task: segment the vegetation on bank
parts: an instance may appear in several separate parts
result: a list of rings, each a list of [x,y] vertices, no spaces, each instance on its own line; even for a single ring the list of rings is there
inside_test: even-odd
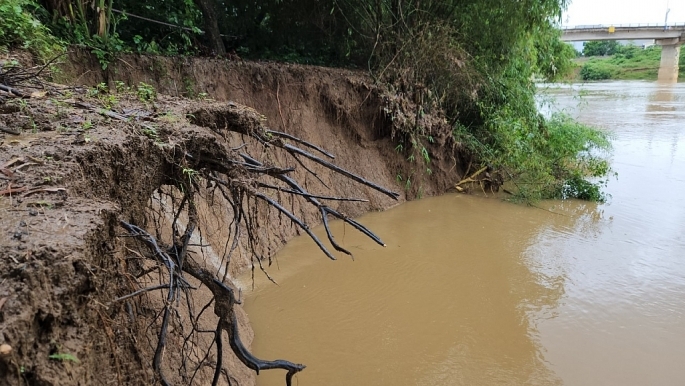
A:
[[[4,0],[0,5],[0,50],[12,47],[19,47],[28,50],[39,58],[46,59],[62,51],[64,43],[54,36],[50,30],[38,20],[35,15],[40,6],[30,0]]]
[[[573,48],[560,41],[556,24],[568,0],[460,0],[414,2],[409,0],[306,0],[253,2],[242,0],[158,0],[143,2],[128,0],[61,0],[38,2],[31,0],[5,0],[0,9],[2,19],[10,21],[0,26],[0,46],[23,46],[45,60],[57,41],[89,47],[104,67],[120,52],[141,52],[172,55],[225,54],[247,58],[363,68],[392,92],[416,103],[416,120],[399,125],[393,136],[409,160],[417,163],[417,169],[430,171],[430,156],[426,150],[437,133],[421,126],[419,117],[428,114],[445,118],[445,126],[476,162],[487,167],[490,175],[497,175],[499,181],[513,181],[517,187],[513,193],[521,200],[574,197],[597,200],[602,198],[594,178],[608,173],[608,166],[592,149],[608,147],[608,142],[601,132],[575,123],[566,117],[543,118],[537,111],[533,78],[559,79],[572,70]]]
[[[657,80],[662,48],[656,45],[644,48],[633,45],[620,45],[614,41],[612,45],[607,42],[587,42],[583,51],[584,58],[577,60],[577,64],[581,66],[578,76],[580,80],[587,81],[616,79],[614,80]],[[680,51],[680,64],[685,63],[685,50]],[[679,77],[685,77],[685,66],[681,65],[679,71]]]

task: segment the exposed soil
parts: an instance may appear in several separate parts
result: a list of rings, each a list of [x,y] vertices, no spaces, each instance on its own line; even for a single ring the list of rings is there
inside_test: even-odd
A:
[[[0,130],[0,345],[12,346],[8,353],[0,353],[0,385],[152,384],[158,381],[151,364],[157,340],[161,291],[150,292],[127,301],[112,301],[161,280],[139,245],[125,235],[120,220],[140,225],[161,240],[171,240],[171,223],[181,195],[178,181],[191,173],[177,164],[179,151],[225,159],[228,152],[239,148],[274,165],[297,168],[291,175],[312,193],[369,199],[367,203],[331,202],[333,209],[351,216],[396,205],[397,201],[312,162],[303,161],[316,177],[282,151],[265,147],[236,132],[224,133],[216,126],[228,114],[237,119],[232,125],[262,124],[322,146],[335,155],[336,165],[403,194],[399,201],[417,196],[439,194],[459,180],[461,171],[454,154],[457,147],[439,126],[444,124],[439,118],[423,117],[423,124],[436,130],[431,156],[431,174],[396,151],[392,133],[398,120],[413,120],[398,101],[389,97],[362,74],[344,70],[216,60],[128,56],[112,64],[108,73],[102,72],[90,56],[76,52],[61,73],[62,82],[85,87],[52,86],[32,99],[17,99],[4,94],[0,100],[0,125],[19,135]],[[243,236],[233,257],[226,261],[232,211],[226,201],[211,194],[210,186],[201,189],[197,203],[200,236],[191,252],[208,268],[220,272],[226,263],[226,281],[256,264]],[[204,365],[193,379],[194,365],[214,338],[201,335],[184,343],[189,315],[180,313],[172,323],[163,370],[173,384],[211,384],[212,368]],[[254,252],[267,260],[288,240],[301,232],[298,227],[265,205],[255,204],[259,241]],[[223,384],[254,385],[254,372],[239,362],[225,344]],[[154,85],[160,94],[155,101],[142,102],[134,91],[94,93],[87,88],[106,81],[114,91],[116,79],[132,86],[142,81]],[[320,222],[319,212],[300,199],[272,191],[273,197],[312,227]],[[212,297],[208,289],[191,280],[190,284],[200,288],[194,292],[192,310],[198,311]],[[248,347],[253,335],[243,311],[236,305],[242,340]],[[208,311],[197,322],[213,329],[217,318]],[[414,185],[399,184],[396,176],[414,176]],[[207,362],[217,361],[212,351]]]

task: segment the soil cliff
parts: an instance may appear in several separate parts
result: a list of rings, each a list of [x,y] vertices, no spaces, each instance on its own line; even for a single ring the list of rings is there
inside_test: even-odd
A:
[[[177,236],[192,223],[198,228],[185,243],[192,258],[231,287],[231,278],[246,269],[260,270],[287,240],[322,221],[321,211],[306,200],[281,190],[265,192],[307,226],[301,227],[266,202],[247,199],[246,225],[233,226],[240,207],[216,189],[223,180],[238,181],[232,188],[253,193],[253,187],[265,188],[261,179],[245,177],[246,170],[256,173],[287,173],[309,192],[317,195],[366,198],[368,202],[333,201],[328,204],[332,210],[350,218],[372,210],[381,210],[416,196],[440,194],[460,179],[457,147],[438,117],[421,117],[422,123],[436,133],[430,153],[430,174],[396,150],[397,140],[392,138],[397,122],[416,121],[407,98],[385,92],[362,73],[346,70],[302,66],[205,59],[123,56],[103,71],[90,55],[75,51],[59,75],[62,85],[45,83],[45,89],[24,99],[5,94],[0,101],[0,178],[0,345],[0,385],[152,384],[160,380],[152,365],[164,319],[161,311],[170,307],[162,289],[127,298],[130,293],[164,282],[160,263],[121,224],[137,224],[171,251]],[[197,277],[189,277],[182,285],[184,292],[194,287],[193,296],[181,295],[175,302],[187,302],[187,307],[171,316],[160,368],[171,384],[234,384],[254,385],[254,372],[245,366],[228,346],[212,351],[218,317],[210,311],[216,294]],[[299,158],[268,140],[255,140],[253,133],[266,127],[317,145],[336,156],[333,162],[340,168],[400,194],[399,201],[309,159]],[[234,306],[241,341],[248,346],[253,333],[239,305]],[[243,152],[263,162],[225,169],[226,162],[236,165]],[[183,212],[188,188],[195,189],[193,211]],[[212,368],[221,360],[225,370],[215,374]]]

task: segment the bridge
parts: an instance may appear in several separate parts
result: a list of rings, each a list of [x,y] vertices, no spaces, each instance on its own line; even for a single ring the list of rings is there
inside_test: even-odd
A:
[[[659,81],[676,82],[678,77],[680,48],[685,42],[685,22],[666,25],[649,24],[607,25],[586,25],[570,27],[562,27],[562,41],[622,40],[633,40],[654,39],[655,43],[662,46],[662,51],[658,79]]]

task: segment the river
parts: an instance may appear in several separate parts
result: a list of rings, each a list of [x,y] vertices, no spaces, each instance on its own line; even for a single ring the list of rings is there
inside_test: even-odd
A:
[[[328,261],[308,238],[294,239],[277,257],[278,264],[269,269],[279,287],[258,276],[252,291],[250,280],[243,278],[245,305],[256,334],[252,352],[265,359],[281,358],[308,365],[294,380],[296,385],[685,385],[685,135],[685,84],[661,85],[649,82],[624,81],[544,88],[544,94],[580,121],[600,127],[613,134],[612,166],[619,176],[610,180],[605,191],[612,196],[605,205],[576,201],[548,201],[535,208],[512,204],[494,198],[452,194],[408,203],[382,213],[369,214],[359,219],[382,237],[389,246],[382,248],[340,223],[333,224],[338,238],[355,254],[355,262],[342,255],[337,262]],[[284,385],[283,371],[264,371],[258,378],[259,386]]]

